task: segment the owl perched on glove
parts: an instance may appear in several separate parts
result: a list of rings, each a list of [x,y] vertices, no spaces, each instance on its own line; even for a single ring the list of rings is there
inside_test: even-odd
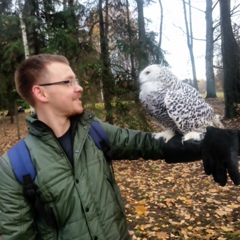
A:
[[[161,65],[154,64],[146,67],[145,69],[141,71],[139,76],[140,92],[139,98],[141,102],[146,109],[150,116],[164,127],[166,131],[154,135],[155,138],[163,137],[167,142],[177,132],[183,135],[183,142],[190,139],[201,140],[204,136],[207,126],[213,126],[219,128],[224,128],[219,118],[219,115],[215,115],[211,106],[205,102],[205,101],[196,89],[189,85],[181,81],[171,72],[169,68]]]

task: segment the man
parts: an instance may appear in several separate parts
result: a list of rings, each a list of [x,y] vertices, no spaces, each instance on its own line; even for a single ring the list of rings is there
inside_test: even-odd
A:
[[[37,239],[114,240],[125,240],[130,239],[127,227],[123,204],[119,191],[108,163],[105,159],[103,153],[96,146],[88,133],[92,120],[97,120],[109,136],[112,157],[116,160],[121,159],[137,159],[141,157],[145,159],[164,159],[168,162],[192,161],[204,158],[204,166],[207,174],[213,174],[214,180],[223,185],[226,184],[226,171],[231,172],[230,176],[236,185],[240,183],[237,163],[238,143],[237,131],[209,129],[203,142],[187,142],[182,146],[180,136],[176,136],[166,144],[162,138],[155,140],[151,134],[128,129],[124,129],[104,123],[83,108],[81,100],[83,89],[80,85],[66,58],[58,55],[41,54],[29,58],[20,65],[15,74],[15,81],[17,90],[23,99],[35,108],[37,114],[26,118],[29,127],[29,131],[25,139],[28,148],[37,173],[35,184],[37,188],[37,193],[47,212],[54,217],[55,224],[50,226],[43,218],[34,216],[34,206],[24,197],[22,186],[17,181],[12,170],[7,153],[0,160],[0,236],[4,239],[21,239],[26,240]],[[226,149],[212,155],[208,148],[216,147],[215,138],[221,136],[225,139],[226,134],[229,138],[229,143],[223,145]],[[226,154],[222,160],[218,160],[222,153]]]

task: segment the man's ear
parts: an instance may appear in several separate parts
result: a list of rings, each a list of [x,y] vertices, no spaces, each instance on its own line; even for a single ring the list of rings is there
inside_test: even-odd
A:
[[[43,87],[36,85],[35,84],[32,88],[32,92],[34,96],[34,97],[37,101],[44,102],[44,103],[48,102],[47,94],[46,93]]]

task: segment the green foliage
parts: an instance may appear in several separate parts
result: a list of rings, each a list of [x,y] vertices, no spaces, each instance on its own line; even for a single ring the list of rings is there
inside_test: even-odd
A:
[[[8,109],[11,116],[14,114],[15,103],[17,96],[15,89],[14,80],[14,74],[15,70],[19,63],[24,57],[24,53],[22,41],[20,32],[19,23],[17,16],[13,14],[2,14],[0,17],[0,28],[1,32],[0,37],[0,54],[1,58],[0,71],[0,80],[1,84],[0,85],[1,105],[0,107],[4,109]]]
[[[156,33],[151,31],[152,32],[147,33],[146,36],[146,45],[149,56],[149,62],[152,63],[162,64],[167,66],[168,64],[164,56],[164,52],[163,50],[159,48],[158,43],[156,41]]]
[[[150,123],[150,119],[145,114],[145,112],[140,105],[140,109],[136,102],[131,101],[129,102],[119,102],[121,101],[117,102],[116,103],[114,110],[114,116],[115,114],[114,122],[117,126],[130,128],[131,129],[138,129],[138,130],[151,132],[154,130],[153,129]]]
[[[76,69],[78,77],[80,81],[81,86],[83,87],[84,91],[82,95],[83,102],[86,104],[89,104],[95,107],[95,105],[99,103],[101,104],[102,102],[102,98],[101,79],[102,69],[101,64],[97,61],[93,59],[88,59],[89,61],[88,63],[84,63],[80,65]]]
[[[84,89],[82,100],[87,106],[91,106],[92,109],[103,118],[108,114],[113,116],[115,124],[141,129],[149,129],[148,122],[141,109],[135,101],[138,97],[137,81],[138,53],[139,44],[138,27],[138,21],[134,12],[129,11],[129,22],[126,16],[127,12],[125,2],[119,1],[109,1],[109,17],[107,20],[105,14],[106,7],[102,16],[108,21],[107,44],[107,53],[109,53],[109,59],[104,59],[100,58],[100,40],[98,10],[96,2],[91,5],[85,6],[79,3],[73,4],[69,3],[64,6],[62,2],[56,1],[23,1],[23,19],[26,25],[27,36],[30,54],[47,53],[53,53],[65,55],[69,59],[71,67],[79,79]],[[0,59],[1,63],[0,68],[0,81],[2,84],[0,87],[9,93],[8,104],[11,108],[15,100],[19,98],[16,94],[12,94],[14,89],[14,83],[13,78],[14,72],[19,63],[24,59],[24,51],[22,41],[22,34],[16,5],[12,5],[12,8],[3,9],[2,6],[9,6],[5,0],[0,4]],[[159,51],[155,39],[155,33],[147,33],[146,49],[151,57],[151,62],[156,61],[156,55]],[[106,113],[103,106],[112,106],[112,108]],[[102,77],[108,72],[108,80]],[[18,102],[21,106],[25,106],[25,102]],[[105,83],[104,88],[104,93],[108,96],[103,96],[103,83]],[[108,100],[104,103],[103,98]],[[99,108],[99,104],[103,107]]]
[[[227,233],[224,235],[225,239],[232,240],[239,240],[239,234],[229,233]]]
[[[3,72],[12,73],[15,71],[15,67],[17,66],[19,61],[24,55],[24,53],[22,43],[20,39],[17,40],[12,42],[11,42],[4,47],[3,50],[3,59],[5,60],[3,64],[4,66]]]
[[[18,62],[24,55],[23,47],[22,42],[19,26],[18,18],[16,16],[12,15],[1,15],[0,18],[0,28],[1,32],[0,37],[0,51],[1,61],[0,70],[0,74],[5,75],[12,74],[15,70],[15,68]],[[8,30],[11,29],[10,31]]]
[[[217,98],[224,98],[224,92],[223,91],[219,91],[215,94],[217,94]],[[206,93],[203,93],[201,94],[203,98],[206,98]]]
[[[116,125],[124,128],[125,127],[132,129],[137,129],[142,131],[151,132],[153,131],[153,127],[151,123],[151,119],[150,118],[142,107],[137,103],[133,101],[120,101],[116,100],[118,101],[112,103],[113,108],[112,109],[111,113],[113,116],[115,126]],[[85,104],[85,108],[90,111],[94,113],[97,117],[105,121],[106,114],[104,106],[104,103],[87,103],[89,104]]]
[[[22,99],[17,99],[17,106],[21,106],[22,108],[26,109],[30,108],[29,104],[24,100]]]
[[[77,51],[78,41],[77,39],[72,37],[70,32],[68,30],[64,29],[59,29],[49,38],[48,43],[48,48],[50,51],[51,52],[55,52],[60,53],[66,56],[66,57],[74,52],[74,53]]]

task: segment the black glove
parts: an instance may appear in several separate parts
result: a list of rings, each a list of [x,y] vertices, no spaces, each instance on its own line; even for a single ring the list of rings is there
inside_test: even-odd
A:
[[[206,175],[213,175],[214,180],[222,186],[225,186],[227,182],[227,174],[228,172],[230,179],[234,182],[235,186],[240,184],[240,175],[238,167],[238,159],[239,145],[238,130],[219,129],[212,127],[208,127],[206,134],[202,142],[202,155],[204,168]]]
[[[165,145],[163,151],[164,158],[167,163],[175,163],[186,162],[190,162],[203,159],[202,158],[202,150],[201,146],[202,142],[200,141],[191,140],[185,141],[182,144],[182,139],[183,135],[176,133]]]
[[[182,142],[182,135],[178,133],[165,144],[164,151],[164,158],[167,163],[172,163],[189,162],[203,159],[204,170],[207,175],[213,175],[214,180],[222,186],[225,186],[227,182],[227,173],[236,186],[240,184],[240,174],[238,168],[238,158],[239,150],[240,132],[236,130],[219,129],[212,127],[208,127],[204,139],[200,141],[190,140]]]

